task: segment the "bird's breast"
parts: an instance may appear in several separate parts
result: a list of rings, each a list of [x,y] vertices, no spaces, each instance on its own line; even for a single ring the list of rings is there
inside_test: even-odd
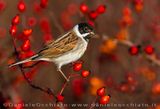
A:
[[[83,41],[79,41],[75,48],[74,49],[70,51],[55,59],[54,60],[54,61],[56,64],[61,66],[72,62],[76,61],[80,58],[81,58],[85,51],[86,51],[87,47],[87,43],[86,43]]]

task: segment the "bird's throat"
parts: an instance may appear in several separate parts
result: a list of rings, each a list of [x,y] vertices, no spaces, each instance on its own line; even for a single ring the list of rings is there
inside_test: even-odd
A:
[[[88,35],[83,38],[88,42],[89,42],[90,37],[91,39],[90,35]]]

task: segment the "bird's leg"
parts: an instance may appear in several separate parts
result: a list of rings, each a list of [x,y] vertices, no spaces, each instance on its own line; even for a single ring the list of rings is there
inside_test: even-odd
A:
[[[58,70],[66,80],[68,83],[69,80],[62,71],[61,68],[58,68]]]

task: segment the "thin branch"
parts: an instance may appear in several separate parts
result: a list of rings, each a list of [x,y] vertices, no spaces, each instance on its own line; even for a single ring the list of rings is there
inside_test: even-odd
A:
[[[145,58],[157,65],[160,66],[160,60],[157,59],[155,54],[149,55],[147,55],[146,53]],[[130,47],[136,44],[134,44],[134,43],[128,40],[123,40],[121,41],[115,38],[114,40],[118,43],[122,44],[126,46]],[[105,35],[103,35],[102,39],[105,40],[109,40],[109,37]]]
[[[48,94],[53,96],[54,98],[55,96],[55,95],[51,89],[49,88],[43,88],[32,83],[32,81],[25,75],[25,71],[23,70],[22,65],[18,65],[22,74],[24,78],[27,82],[32,88],[36,89]],[[12,38],[13,43],[15,51],[16,57],[19,61],[18,53],[15,42],[14,38]]]
[[[160,60],[158,60],[155,55],[156,54],[148,55],[146,53],[145,58],[147,59],[159,66],[160,66]],[[119,43],[121,43],[130,47],[134,45],[131,41],[127,40],[123,40],[125,41],[119,41]]]

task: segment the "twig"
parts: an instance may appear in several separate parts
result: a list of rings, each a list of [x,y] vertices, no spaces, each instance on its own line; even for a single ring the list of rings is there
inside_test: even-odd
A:
[[[151,54],[153,55],[145,55],[145,58],[151,61],[157,65],[160,66],[160,60],[157,59],[155,55],[156,54]],[[127,40],[123,40],[125,41],[118,41],[121,43],[130,47],[134,45],[131,41]]]
[[[54,98],[55,96],[55,95],[50,88],[43,88],[32,83],[32,81],[25,75],[25,71],[23,70],[22,65],[18,65],[20,69],[20,71],[21,71],[24,78],[27,82],[32,88],[36,89],[48,94],[53,96]],[[19,61],[18,53],[15,42],[14,38],[12,38],[13,43],[15,51],[16,57]]]

